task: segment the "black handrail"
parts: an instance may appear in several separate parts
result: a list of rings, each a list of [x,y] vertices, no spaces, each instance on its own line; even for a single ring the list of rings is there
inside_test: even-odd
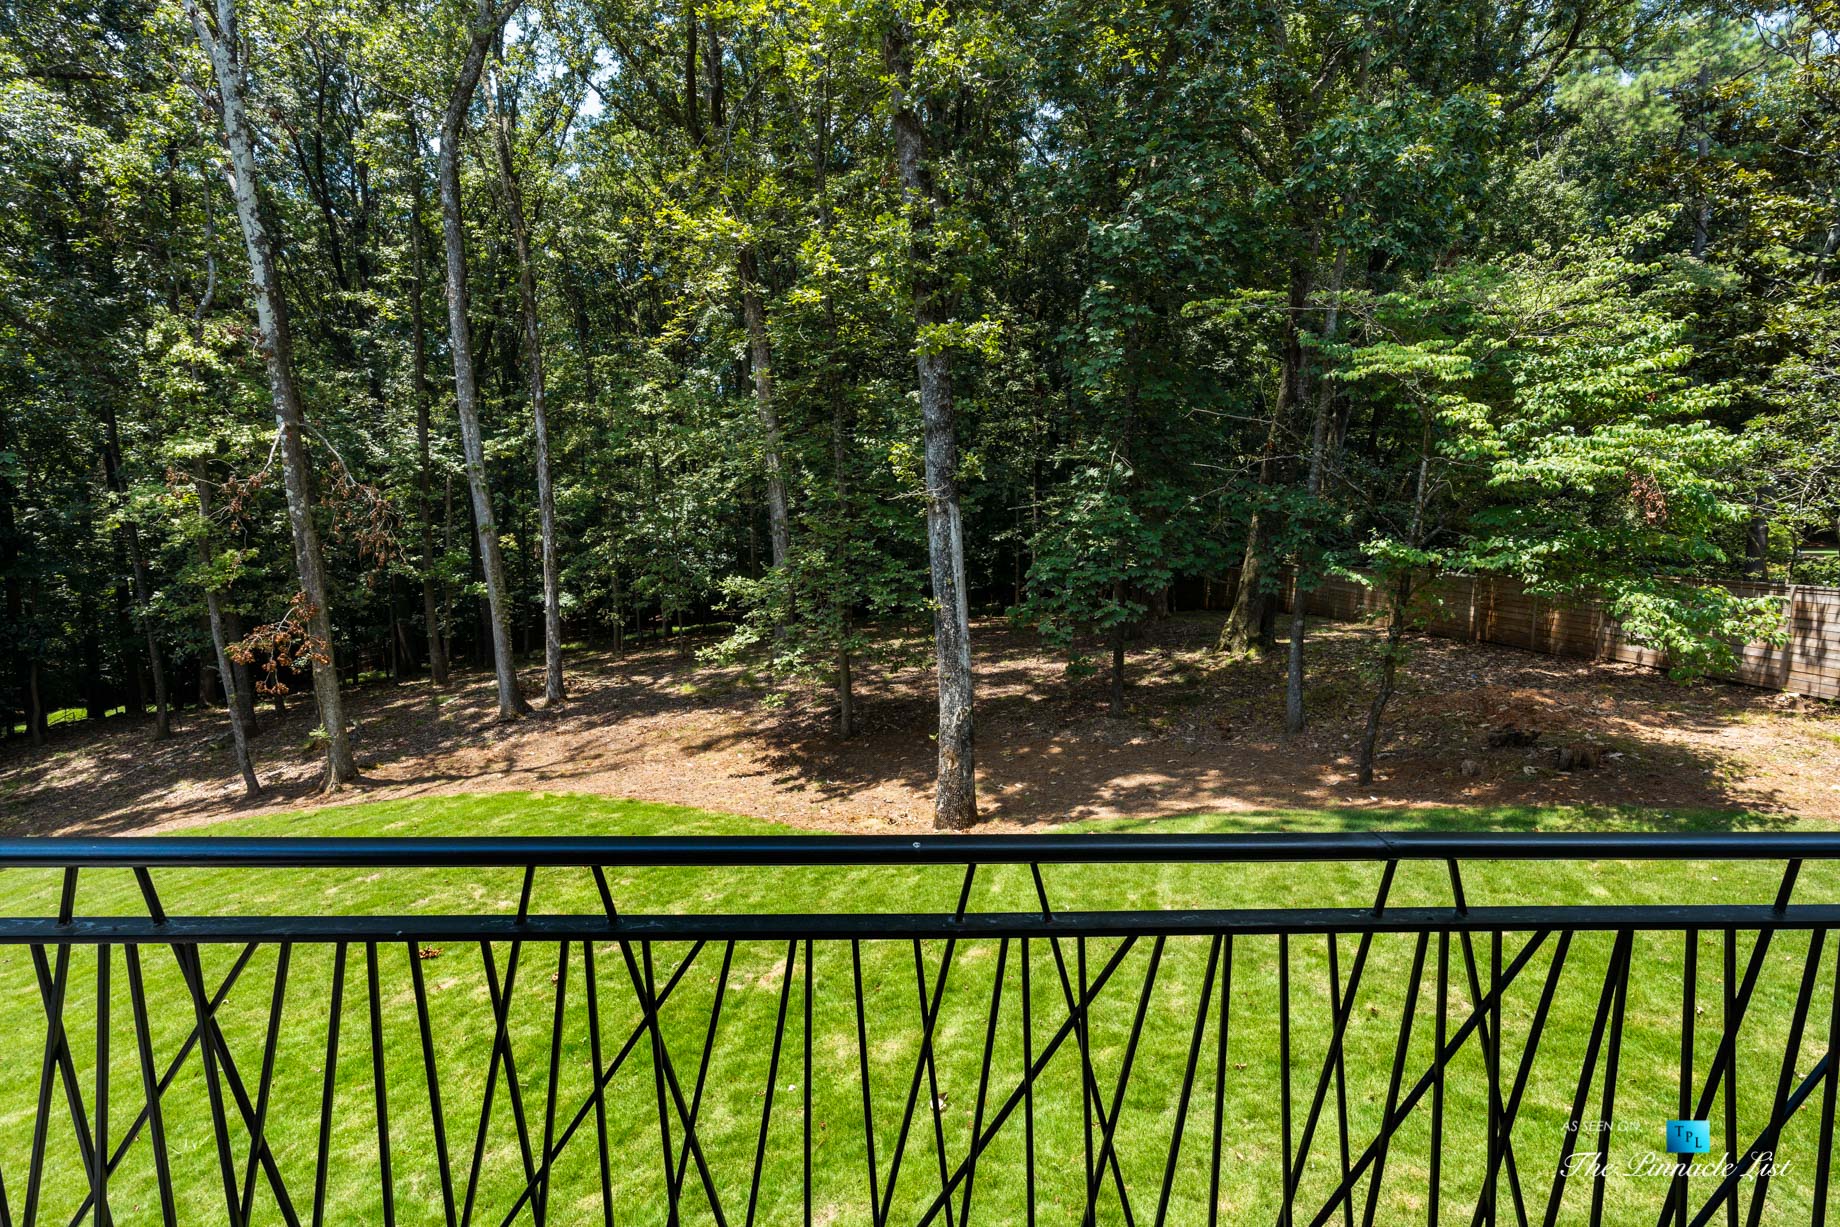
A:
[[[1498,861],[1626,860],[1647,861],[1768,861],[1840,859],[1840,832],[1508,832],[1458,833],[1408,832],[1267,832],[1240,834],[836,835],[607,837],[297,838],[194,837],[36,838],[0,840],[0,867],[265,867],[280,868],[611,866],[656,867],[997,864],[1372,862],[1415,860]]]

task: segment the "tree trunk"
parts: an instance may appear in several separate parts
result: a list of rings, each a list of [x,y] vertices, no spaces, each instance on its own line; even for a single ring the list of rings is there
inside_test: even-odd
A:
[[[1270,602],[1264,589],[1266,552],[1263,510],[1255,510],[1249,521],[1247,539],[1234,600],[1217,646],[1222,651],[1236,655],[1269,646],[1271,618]],[[1263,489],[1276,480],[1278,471],[1277,451],[1287,417],[1301,393],[1302,359],[1297,320],[1307,304],[1312,287],[1315,246],[1312,242],[1309,257],[1298,261],[1291,271],[1289,298],[1284,325],[1284,352],[1279,388],[1258,471],[1258,484]]]
[[[512,121],[501,105],[494,128],[498,161],[515,247],[534,433],[540,522],[541,562],[544,603],[545,686],[546,704],[560,704],[565,698],[559,596],[559,566],[545,396],[545,378],[536,287],[521,185],[512,156],[509,127]]]
[[[250,697],[241,691],[239,671],[229,655],[226,622],[220,594],[216,588],[206,585],[204,592],[212,640],[219,674],[226,693],[228,718],[231,728],[234,760],[244,783],[246,797],[253,797],[261,793],[261,785],[254,769],[249,745],[252,733],[252,723],[248,714]],[[199,556],[207,573],[211,570],[213,555],[208,529],[211,517],[211,495],[209,483],[201,477],[194,480],[201,518],[206,522],[207,530],[199,535],[197,545]]]
[[[1393,695],[1413,586],[1413,572],[1407,567],[1398,576],[1392,589],[1386,642],[1384,646],[1379,687],[1369,709],[1360,747],[1357,765],[1357,782],[1363,786],[1371,784],[1378,737],[1385,710]],[[1429,477],[1435,421],[1427,414],[1424,421],[1412,519],[1408,535],[1409,544],[1415,549],[1423,545],[1430,486]]]
[[[1762,582],[1768,580],[1768,561],[1769,521],[1760,507],[1754,507],[1746,525],[1745,556],[1743,566],[1743,572],[1746,578]]]
[[[410,220],[411,270],[412,380],[415,399],[418,458],[417,492],[422,558],[420,583],[428,649],[430,682],[439,688],[449,681],[448,653],[437,590],[433,517],[430,408],[431,390],[427,375],[425,299],[425,273],[422,220],[424,206],[420,160],[422,146],[419,129],[411,115],[409,123],[412,215]]]
[[[909,27],[898,18],[883,35],[884,58],[893,81],[892,98],[894,136],[910,227],[909,259],[916,340],[916,357],[923,429],[927,532],[934,603],[939,701],[938,752],[935,823],[940,828],[964,828],[976,822],[973,699],[968,606],[957,475],[957,455],[950,358],[931,338],[948,316],[935,264],[937,256],[932,237],[934,186],[927,162],[926,137],[916,102],[911,97],[913,71]]]
[[[447,271],[447,301],[458,410],[468,482],[474,509],[482,572],[485,580],[500,720],[514,720],[528,710],[518,684],[509,629],[509,613],[502,556],[486,468],[478,409],[478,391],[467,311],[467,287],[459,173],[460,143],[470,104],[492,41],[518,2],[510,0],[505,8],[495,10],[490,0],[478,0],[467,53],[442,120],[440,132],[439,177]]]
[[[145,641],[156,711],[155,740],[171,736],[170,712],[164,654],[150,616],[151,590],[149,570],[139,537],[137,523],[131,518],[125,518],[122,527],[122,534],[130,562],[136,624]],[[105,445],[105,461],[109,485],[118,495],[126,496],[126,481],[122,471],[122,455],[117,417],[111,402],[104,407]]]
[[[39,660],[35,656],[28,661],[26,680],[26,723],[31,744],[36,747],[46,746],[48,739],[48,716],[41,697],[40,680],[41,672]]]
[[[1408,574],[1400,577],[1395,586],[1390,604],[1386,639],[1381,665],[1379,685],[1368,711],[1359,749],[1357,782],[1364,787],[1372,783],[1374,760],[1384,713],[1395,691],[1397,670],[1405,626],[1405,612],[1409,594],[1410,578]]]
[[[241,707],[247,731],[252,738],[258,735],[260,731],[256,718],[254,699],[256,693],[251,664],[233,660],[234,685],[236,697]],[[244,634],[240,616],[233,608],[226,607],[222,612],[227,645],[242,642]]]
[[[328,743],[324,790],[335,791],[359,778],[349,743],[337,669],[328,591],[313,510],[301,404],[294,376],[286,305],[274,264],[273,245],[260,209],[255,147],[246,112],[243,49],[236,27],[235,0],[215,0],[215,26],[199,8],[199,0],[185,0],[186,9],[215,71],[219,86],[224,133],[230,156],[231,185],[251,267],[251,282],[256,302],[261,348],[271,389],[296,561],[307,608],[308,631],[314,656],[312,679]]]
[[[1125,716],[1125,697],[1126,628],[1122,620],[1112,628],[1110,634],[1111,659],[1109,709],[1109,715],[1115,718]]]
[[[781,453],[780,429],[775,402],[770,338],[755,252],[751,245],[743,245],[738,256],[738,265],[742,286],[742,300],[758,417],[762,428],[772,564],[776,569],[782,566],[790,547],[789,509]]]
[[[1315,576],[1308,574],[1320,562],[1314,540],[1299,547],[1293,589],[1289,640],[1287,649],[1286,734],[1293,736],[1301,732],[1306,722],[1304,702],[1304,640],[1306,631],[1307,585],[1313,586]],[[1331,381],[1319,376],[1306,485],[1309,498],[1312,533],[1319,529],[1315,505],[1321,495],[1328,456],[1328,440],[1334,400]],[[1346,251],[1338,252],[1333,268],[1323,332],[1324,340],[1335,341],[1339,326],[1340,302],[1346,266]]]
[[[1702,181],[1694,213],[1694,229],[1691,251],[1694,259],[1703,259],[1708,245],[1712,209],[1711,202]],[[1698,134],[1695,143],[1695,153],[1702,180],[1706,173],[1705,164],[1710,152],[1710,137],[1705,125],[1707,119],[1702,115]],[[1703,62],[1699,67],[1696,76],[1695,102],[1702,108],[1706,107],[1711,82],[1709,65]]]

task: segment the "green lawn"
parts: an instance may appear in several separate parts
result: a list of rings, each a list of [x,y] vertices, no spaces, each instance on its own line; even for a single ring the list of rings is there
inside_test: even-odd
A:
[[[218,825],[212,833],[249,835],[712,834],[778,830],[755,820],[589,797],[503,795],[361,805]],[[1221,1222],[1275,1222],[1282,1151],[1277,940],[1236,943],[1223,1117]],[[290,913],[512,910],[519,872],[196,871],[160,879],[168,910]],[[743,1223],[785,966],[786,947],[752,943],[734,949],[698,1129],[729,1222]],[[941,869],[643,870],[609,874],[622,910],[950,910],[960,872]],[[1210,941],[1187,937],[1165,947],[1120,1118],[1118,1158],[1138,1223],[1153,1223]],[[1050,867],[1045,873],[1057,907],[1371,904],[1378,865],[1221,867]],[[864,1223],[868,1181],[849,948],[816,950],[812,1071],[815,1223]],[[1017,1085],[1021,1068],[1019,948],[965,942],[954,955],[937,1036],[942,1133],[954,1167],[967,1151],[996,967],[1006,968],[991,1074],[991,1109]],[[1616,1155],[1653,1155],[1677,1094],[1684,939],[1678,934],[1637,938],[1616,1096]],[[1768,900],[1781,866],[1476,864],[1465,872],[1470,902]],[[1573,940],[1514,1135],[1531,1214],[1544,1207],[1611,947],[1608,936]],[[291,954],[268,1130],[302,1221],[311,1215],[332,953],[300,947]],[[382,1033],[399,1223],[442,1223],[440,1186],[407,949],[378,949]],[[455,1184],[466,1186],[493,1027],[479,948],[453,945],[424,958]],[[381,1223],[365,950],[352,950],[345,984],[326,1223]],[[1420,828],[1676,829],[1793,824],[1731,815],[1491,810],[1410,814],[1318,811],[1086,825],[1083,829],[1217,830]],[[918,1004],[912,947],[873,943],[861,951],[878,1160],[884,1180],[917,1050]],[[24,1199],[46,1019],[25,950],[0,953],[0,1029],[14,1058],[0,1067],[0,1169],[16,1222]],[[1416,938],[1375,939],[1349,1027],[1346,1097],[1356,1155],[1382,1114]],[[618,1223],[665,1222],[652,1054],[642,1040],[611,1084],[607,1107]],[[1771,946],[1739,1044],[1739,1130],[1747,1142],[1769,1110],[1809,941],[1785,934]],[[1078,1222],[1085,1158],[1076,1048],[1066,1044],[1037,1084],[1035,1118],[1041,1222]],[[757,1223],[800,1222],[804,965],[792,977]],[[166,1122],[184,1224],[220,1223],[225,1217],[202,1071],[194,1054],[168,1095]],[[1473,1040],[1450,1069],[1443,1167],[1443,1221],[1468,1223],[1482,1176],[1487,1081]],[[556,948],[532,946],[522,956],[511,1026],[530,1129],[541,1144],[558,973]],[[1291,1059],[1300,1134],[1330,1033],[1328,943],[1291,942]],[[1167,1222],[1204,1223],[1213,1110],[1215,1017],[1209,1019]],[[687,1097],[693,1089],[724,952],[705,947],[663,1011],[667,1043]],[[251,961],[219,1015],[252,1096],[258,1081],[278,953],[265,947]],[[1108,1099],[1121,1065],[1151,951],[1145,942],[1128,954],[1093,1012],[1094,1065]],[[1399,1133],[1388,1159],[1376,1222],[1424,1221],[1430,1100]],[[143,1104],[126,974],[116,950],[110,999],[110,1131],[116,1139]],[[1764,1222],[1808,1222],[1820,1095],[1784,1135]],[[979,1165],[973,1218],[988,1225],[1025,1222],[1020,1113]],[[486,1145],[474,1222],[497,1224],[525,1183],[511,1114],[501,1082]],[[558,1121],[585,1102],[591,1070],[581,950],[573,947],[565,969]],[[593,1116],[556,1165],[549,1221],[560,1224],[601,1222]],[[192,1027],[192,1009],[169,950],[144,950],[157,1061],[163,1069]],[[68,1222],[86,1188],[61,1090],[55,1098],[42,1222]],[[603,1049],[616,1052],[640,1019],[618,944],[595,947]],[[940,1184],[925,1090],[890,1221],[913,1222]],[[79,1079],[93,1096],[97,959],[88,950],[74,957],[68,1016]],[[1556,941],[1548,939],[1504,997],[1504,1068],[1515,1070]],[[159,1221],[151,1152],[144,1133],[110,1186],[116,1222]],[[1702,1080],[1718,1040],[1722,935],[1700,941],[1696,1067]],[[1067,1016],[1051,951],[1031,943],[1033,1030],[1038,1053]],[[1609,1179],[1604,1221],[1651,1226],[1663,1186],[1647,1177]],[[539,872],[533,911],[596,911],[599,899],[586,871]],[[1321,1202],[1340,1164],[1332,1085],[1299,1202]],[[1825,1049],[1836,951],[1829,944],[1793,1072],[1806,1073]],[[85,872],[78,910],[97,913],[139,910],[128,873]],[[980,873],[972,908],[1028,908],[1034,899],[1026,868]],[[1395,904],[1447,902],[1443,866],[1405,865],[1393,890]],[[1436,1000],[1430,968],[1414,1016],[1406,1084],[1429,1067]],[[46,914],[56,907],[52,876],[7,874],[12,914]],[[1798,885],[1798,901],[1840,898],[1835,868],[1810,864]],[[1470,1009],[1460,944],[1452,943],[1451,1029]],[[711,1222],[694,1166],[685,1185],[685,1222]],[[1562,1222],[1588,1218],[1590,1182],[1572,1180]],[[206,978],[215,988],[237,951],[206,949]],[[255,1222],[281,1221],[266,1185],[259,1186]],[[1095,974],[1117,947],[1093,940],[1086,955]],[[1341,939],[1338,965],[1346,982],[1359,942]],[[686,951],[654,950],[661,981]],[[1108,1181],[1100,1219],[1124,1221]],[[1723,1106],[1713,1108],[1715,1150],[1724,1144]],[[943,945],[923,949],[930,985]],[[240,1181],[247,1139],[232,1137]],[[1512,961],[1523,939],[1508,935],[1503,960]],[[1476,944],[1486,990],[1490,948]],[[511,950],[493,952],[501,976]]]

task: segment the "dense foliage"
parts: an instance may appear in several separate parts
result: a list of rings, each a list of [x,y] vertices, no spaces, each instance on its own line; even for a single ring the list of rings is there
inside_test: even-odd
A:
[[[1742,575],[1834,583],[1840,495],[1840,14],[1832,7],[1662,6],[1643,1],[1182,0],[1149,4],[774,0],[434,0],[16,0],[0,9],[0,728],[39,739],[58,709],[146,711],[226,699],[241,747],[264,703],[312,686],[324,714],[343,678],[497,664],[505,718],[525,710],[511,658],[547,655],[547,697],[562,702],[561,637],[611,642],[718,623],[713,655],[758,660],[776,680],[829,687],[849,735],[855,671],[932,621],[941,681],[942,821],[972,818],[968,611],[1007,614],[1065,649],[1076,673],[1105,664],[1122,709],[1135,634],[1206,579],[1240,576],[1222,650],[1270,647],[1279,575],[1359,574],[1391,595],[1369,754],[1422,581],[1446,567],[1509,574],[1554,597],[1593,596],[1687,671],[1772,628],[1773,609],[1713,583]],[[1304,722],[1302,621],[1291,632],[1291,727]],[[339,714],[326,725],[330,785],[351,775]]]

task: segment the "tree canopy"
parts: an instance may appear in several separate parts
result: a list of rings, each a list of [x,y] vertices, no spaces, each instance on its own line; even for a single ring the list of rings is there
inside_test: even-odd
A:
[[[1354,573],[1390,595],[1369,755],[1422,583],[1444,569],[1511,576],[1556,599],[1595,599],[1681,671],[1709,668],[1772,626],[1773,606],[1719,584],[1740,577],[1840,582],[1840,34],[1834,7],[1602,0],[1285,0],[1122,3],[899,0],[498,0],[23,0],[0,12],[0,732],[42,739],[53,710],[113,711],[225,703],[245,781],[261,703],[313,690],[333,787],[355,779],[338,690],[365,675],[495,667],[503,719],[529,710],[513,665],[542,657],[546,703],[565,702],[564,637],[611,642],[713,626],[700,649],[832,694],[840,737],[859,720],[853,678],[932,628],[940,691],[940,822],[975,820],[973,616],[1008,616],[1066,652],[1074,673],[1109,668],[1113,709],[1127,704],[1131,643],[1200,581],[1238,578],[1222,650],[1270,648],[1280,584]],[[1289,635],[1292,728],[1304,723],[1305,625]]]

